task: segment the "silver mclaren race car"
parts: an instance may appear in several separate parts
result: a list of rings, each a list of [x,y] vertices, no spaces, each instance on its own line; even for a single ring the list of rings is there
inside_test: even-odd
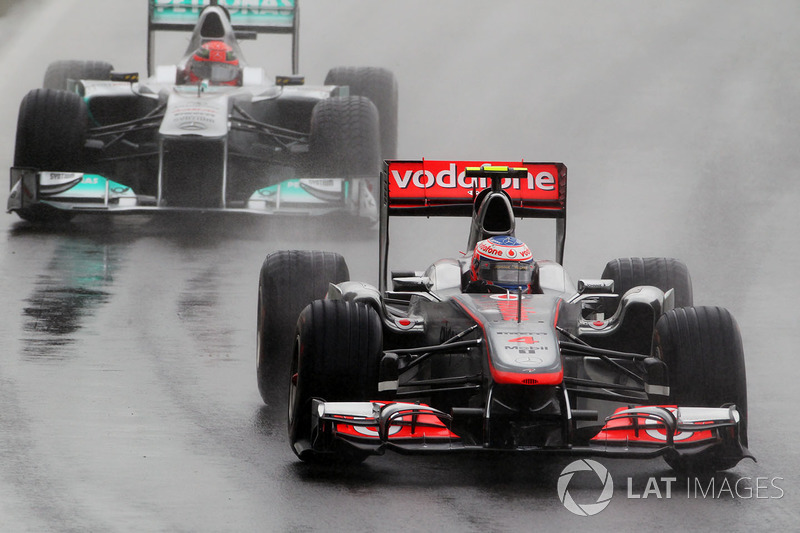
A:
[[[747,456],[747,397],[743,351],[739,330],[730,312],[720,307],[694,306],[691,280],[685,264],[673,258],[623,258],[608,262],[600,278],[573,281],[562,266],[566,226],[566,167],[561,163],[387,160],[382,175],[378,286],[350,280],[343,256],[328,251],[286,251],[269,254],[262,267],[259,288],[257,383],[266,402],[283,381],[288,391],[288,424],[290,447],[303,460],[357,462],[390,449],[402,453],[505,452],[639,458],[663,457],[674,469],[728,469]],[[388,270],[390,221],[409,216],[469,218],[466,255],[441,259],[422,270]],[[519,218],[555,219],[556,253],[552,260],[537,258],[516,235]]]

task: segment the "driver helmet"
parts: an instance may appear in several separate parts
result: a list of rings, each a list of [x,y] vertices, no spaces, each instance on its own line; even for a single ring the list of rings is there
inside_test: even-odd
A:
[[[232,47],[223,41],[208,41],[196,50],[189,61],[187,74],[189,82],[198,82],[204,79],[213,85],[241,85],[241,70],[238,59],[235,54]]]
[[[509,290],[516,290],[520,288],[525,292],[530,292],[533,281],[534,265],[532,253],[525,243],[513,236],[495,236],[478,242],[474,250],[471,263],[470,276],[471,281],[500,287]]]

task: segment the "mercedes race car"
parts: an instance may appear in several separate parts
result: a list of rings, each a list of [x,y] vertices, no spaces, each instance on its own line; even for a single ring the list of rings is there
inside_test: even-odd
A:
[[[268,254],[260,273],[259,292],[257,378],[262,397],[268,402],[277,379],[288,380],[288,428],[291,447],[301,460],[357,462],[390,449],[402,453],[494,451],[643,458],[662,456],[676,470],[731,468],[750,453],[747,449],[747,395],[742,344],[736,320],[722,307],[693,306],[692,282],[684,262],[669,258],[623,258],[608,262],[600,278],[572,281],[562,265],[566,230],[567,169],[563,164],[524,162],[387,161],[381,176],[379,286],[348,280],[347,264],[339,254],[316,251],[285,251]],[[390,221],[409,216],[434,217],[469,217],[468,255],[436,261],[424,270],[388,271]],[[534,259],[528,247],[517,238],[517,219],[555,219],[555,260]],[[289,361],[279,376],[273,375],[283,360]]]
[[[78,213],[145,213],[194,209],[238,211],[265,214],[322,214],[339,211],[377,220],[377,177],[382,158],[397,156],[397,82],[390,70],[374,67],[337,67],[330,70],[322,86],[307,86],[297,73],[299,17],[296,0],[227,1],[220,6],[218,0],[148,0],[148,77],[141,82],[137,73],[115,72],[111,64],[99,61],[58,61],[47,67],[43,87],[29,92],[22,101],[19,112],[8,211],[32,221],[67,219]],[[238,41],[256,38],[259,33],[284,33],[293,36],[293,75],[268,78],[264,69],[246,64]],[[160,31],[191,31],[188,48],[177,64],[154,66],[156,33]]]

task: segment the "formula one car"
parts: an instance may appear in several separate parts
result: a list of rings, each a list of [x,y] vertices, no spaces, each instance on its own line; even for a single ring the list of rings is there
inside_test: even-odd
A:
[[[225,8],[215,0],[148,0],[148,79],[138,82],[138,74],[114,72],[112,65],[98,61],[57,61],[47,68],[43,88],[30,91],[22,101],[19,112],[8,211],[33,221],[66,219],[77,213],[144,213],[193,209],[239,211],[264,214],[321,214],[340,211],[377,220],[377,176],[382,158],[397,156],[397,82],[391,71],[374,67],[337,67],[329,71],[323,86],[304,86],[304,78],[297,75],[299,17],[296,0],[225,1]],[[268,79],[265,70],[245,64],[239,39],[254,39],[260,33],[283,33],[293,35],[293,75]],[[154,67],[156,31],[192,31],[187,51],[177,64]]]
[[[566,226],[566,167],[559,163],[497,163],[391,160],[383,165],[381,197],[379,285],[349,281],[345,259],[331,252],[287,251],[269,254],[260,272],[258,335],[258,384],[268,403],[278,360],[291,360],[289,371],[278,379],[289,379],[288,427],[292,450],[304,461],[357,461],[386,450],[408,453],[463,451],[496,451],[648,458],[662,456],[675,470],[728,469],[750,454],[747,449],[747,399],[743,350],[738,326],[727,309],[693,306],[692,283],[685,264],[671,258],[624,258],[609,262],[599,279],[572,281],[562,266]],[[392,271],[388,288],[389,221],[401,216],[471,216],[467,256],[438,260],[423,271]],[[516,237],[517,218],[553,218],[556,230],[556,260],[534,260],[529,248]]]

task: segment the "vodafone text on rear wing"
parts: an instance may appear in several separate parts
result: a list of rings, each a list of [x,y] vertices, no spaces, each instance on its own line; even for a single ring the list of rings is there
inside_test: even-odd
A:
[[[473,216],[476,210],[475,199],[481,191],[491,187],[491,179],[501,179],[502,189],[510,198],[515,218],[556,218],[556,259],[562,264],[566,234],[566,196],[567,170],[564,163],[515,161],[468,161],[424,160],[389,160],[385,161],[381,175],[380,222],[380,257],[381,287],[385,283],[387,266],[389,218],[393,216]],[[506,171],[500,169],[508,167]]]
[[[152,75],[154,66],[154,31],[193,31],[203,8],[210,5],[218,5],[228,10],[231,23],[237,34],[237,39],[254,38],[257,33],[292,34],[292,63],[293,75],[298,73],[299,45],[299,0],[148,0],[148,75]]]

